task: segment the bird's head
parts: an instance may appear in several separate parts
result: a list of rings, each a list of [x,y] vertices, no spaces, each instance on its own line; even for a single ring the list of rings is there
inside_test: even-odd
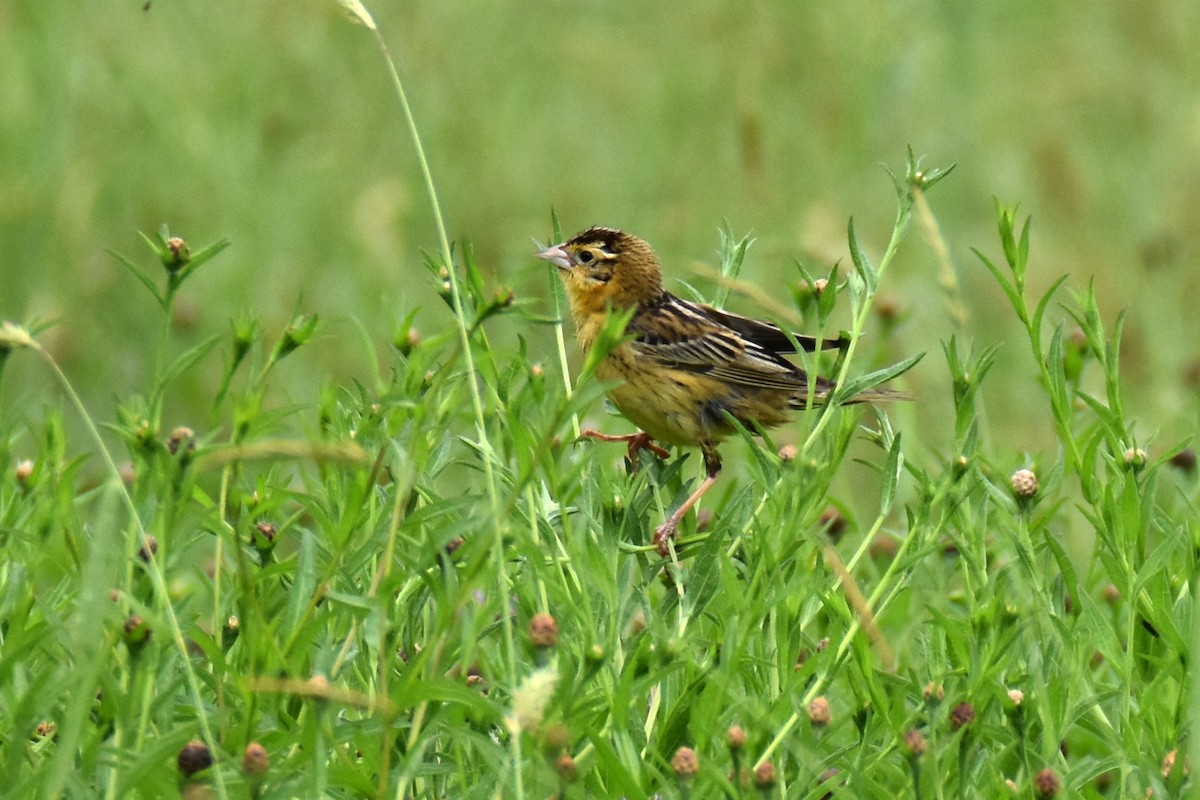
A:
[[[563,242],[537,253],[538,257],[556,265],[563,279],[575,314],[603,312],[607,308],[622,310],[653,302],[663,293],[660,263],[657,256],[649,244],[640,238],[616,229],[592,226]]]

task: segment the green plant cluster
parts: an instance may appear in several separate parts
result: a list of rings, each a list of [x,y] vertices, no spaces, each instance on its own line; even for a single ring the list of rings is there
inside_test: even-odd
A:
[[[439,242],[424,264],[446,307],[446,326],[432,335],[401,319],[386,349],[364,344],[381,372],[297,400],[277,366],[303,360],[322,329],[310,313],[273,332],[248,315],[196,344],[179,346],[170,323],[181,284],[200,281],[225,242],[193,250],[165,229],[145,239],[162,271],[120,254],[116,258],[151,295],[161,324],[147,386],[115,390],[119,407],[112,420],[97,420],[39,338],[42,326],[5,322],[0,330],[0,373],[15,358],[38,359],[60,384],[62,401],[0,410],[0,767],[10,797],[569,797],[810,798],[1181,797],[1191,791],[1196,550],[1196,457],[1186,442],[1158,443],[1126,414],[1121,376],[1122,318],[1106,324],[1092,287],[1066,297],[1064,280],[1030,298],[1030,226],[1013,207],[998,206],[999,256],[980,251],[978,271],[998,284],[1028,340],[1027,413],[1052,428],[1057,450],[1027,455],[994,438],[983,410],[996,349],[975,350],[966,331],[942,344],[949,397],[919,397],[916,403],[946,403],[946,449],[904,435],[904,405],[873,409],[829,406],[801,415],[780,444],[762,431],[744,431],[742,469],[731,470],[664,559],[649,534],[695,483],[699,467],[690,453],[625,465],[609,445],[577,439],[583,416],[602,402],[589,362],[572,378],[557,276],[547,275],[558,313],[549,319],[486,278],[469,248],[452,251],[404,89],[390,69],[434,210]],[[889,363],[891,323],[878,294],[914,216],[936,231],[927,195],[948,171],[922,168],[913,156],[893,177],[899,203],[892,236],[876,264],[849,225],[850,263],[818,279],[801,266],[793,309],[823,334],[838,308],[850,314],[849,346],[827,362],[813,355],[805,366],[837,378],[844,394],[902,376],[922,354]],[[218,358],[223,366],[205,418],[173,426],[172,389]],[[720,285],[733,289],[750,241],[723,233]],[[536,363],[528,340],[553,336],[558,363]],[[67,420],[81,420],[90,441],[67,441]],[[620,341],[621,320],[613,320],[597,350]],[[342,3],[367,26],[375,25],[359,3]]]
[[[1053,421],[1061,450],[1030,461],[989,440],[978,408],[993,355],[951,339],[943,348],[953,393],[954,452],[934,453],[904,440],[886,412],[829,407],[800,418],[801,444],[780,447],[746,433],[751,459],[665,560],[649,545],[649,531],[691,485],[694,458],[652,459],[626,470],[606,444],[573,440],[580,416],[603,392],[585,371],[578,379],[489,344],[490,325],[551,330],[505,291],[488,289],[467,249],[454,265],[427,258],[456,324],[425,339],[405,320],[397,326],[386,375],[360,385],[331,387],[315,403],[279,404],[273,366],[303,349],[317,331],[315,318],[301,317],[270,341],[252,320],[179,354],[164,324],[157,378],[144,394],[121,397],[114,452],[78,400],[96,441],[68,447],[61,409],[25,417],[7,409],[0,431],[0,529],[5,556],[0,574],[0,759],[15,796],[168,796],[206,786],[215,796],[540,797],[822,797],[997,797],[1011,786],[1022,796],[1177,796],[1186,788],[1196,533],[1194,456],[1180,444],[1149,456],[1122,412],[1118,324],[1106,330],[1089,290],[1060,305],[1061,281],[1032,304],[1024,294],[1031,231],[1012,208],[998,208],[1002,260],[980,254],[1025,326],[1040,382],[1030,384],[1031,411]],[[851,306],[855,344],[916,199],[943,175],[910,163],[896,181],[900,206],[892,244],[874,267],[850,232],[853,270],[804,295],[817,322],[843,298]],[[212,352],[224,352],[226,374],[205,423],[163,431],[165,387]],[[174,289],[221,246],[189,254],[166,230],[148,241],[165,269],[167,288],[122,256],[168,317]],[[862,459],[877,475],[878,515],[860,521],[847,512],[834,482],[855,440],[870,443]],[[6,360],[26,351],[57,367],[26,328],[6,323],[0,348]],[[853,349],[823,367],[854,387],[894,376],[916,360],[850,380]],[[725,274],[734,277],[747,243],[725,237]]]

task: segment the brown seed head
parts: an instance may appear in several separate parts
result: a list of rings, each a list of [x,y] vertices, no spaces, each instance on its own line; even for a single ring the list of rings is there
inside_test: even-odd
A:
[[[1169,462],[1172,466],[1181,471],[1189,473],[1195,472],[1197,465],[1197,455],[1194,449],[1187,447],[1175,454],[1170,458]]]
[[[571,783],[576,780],[578,772],[576,762],[570,753],[563,753],[558,758],[555,764],[555,768],[561,780],[567,783]]]
[[[535,647],[542,648],[554,647],[558,641],[558,630],[555,618],[547,612],[539,612],[532,617],[529,627],[529,635],[531,642]]]
[[[1105,601],[1111,605],[1119,601],[1120,597],[1120,591],[1115,585],[1110,583],[1105,586],[1102,591],[1102,596]]]
[[[139,615],[134,614],[127,618],[123,629],[125,642],[129,645],[142,645],[151,638],[152,630]]]
[[[820,526],[824,529],[832,541],[837,542],[845,531],[848,523],[845,517],[837,507],[831,505],[826,507],[821,513],[819,520]]]
[[[769,761],[765,761],[754,768],[753,779],[756,786],[761,789],[766,789],[774,786],[777,779],[776,767]]]
[[[826,697],[822,696],[818,696],[811,701],[807,709],[807,712],[811,726],[819,728],[827,726],[831,723],[832,718],[830,705]]]
[[[255,776],[265,773],[269,768],[270,764],[269,755],[261,743],[255,741],[248,744],[243,752],[242,761],[242,770],[246,775]]]
[[[686,747],[679,747],[673,756],[671,762],[672,769],[680,780],[686,780],[691,778],[697,774],[698,770],[698,757],[696,753],[692,748]]]
[[[15,468],[15,477],[19,483],[24,484],[28,481],[32,474],[34,467],[32,460],[23,460],[18,462]]]
[[[944,689],[942,685],[931,680],[923,689],[923,698],[927,704],[936,704],[941,702],[944,698]]]
[[[157,552],[158,548],[157,538],[151,535],[146,537],[142,545],[139,549],[138,558],[147,564]]]
[[[213,765],[213,759],[211,751],[202,741],[192,740],[180,750],[177,759],[177,765],[179,770],[185,777],[189,777],[198,772]]]
[[[778,451],[778,455],[781,460],[786,463],[793,461],[796,457],[798,453],[798,447],[794,444],[788,443],[780,447]]]
[[[1034,779],[1034,787],[1038,797],[1044,800],[1049,800],[1057,795],[1061,787],[1060,779],[1052,769],[1047,767],[1039,772]]]
[[[259,551],[264,553],[269,552],[274,548],[277,542],[278,532],[277,527],[272,523],[268,521],[259,521],[254,526],[251,533],[251,540],[254,547]]]
[[[725,736],[727,744],[731,751],[739,751],[744,748],[746,741],[746,732],[740,725],[732,725],[726,732]]]
[[[906,731],[904,735],[904,744],[910,755],[914,758],[919,758],[925,754],[927,748],[925,739],[919,730],[914,728]]]
[[[951,731],[957,731],[970,725],[975,720],[975,711],[973,707],[970,703],[964,701],[955,706],[950,713],[949,722]]]
[[[190,452],[196,449],[195,433],[191,428],[184,426],[179,426],[174,429],[170,435],[167,445],[169,452],[173,455],[177,454],[181,449],[185,449]]]
[[[901,311],[900,302],[894,297],[886,296],[884,297],[876,297],[874,308],[876,314],[882,323],[889,325],[893,323],[899,318]]]
[[[53,735],[56,731],[56,726],[53,722],[47,721],[40,721],[35,728],[35,736],[38,738],[46,738]]]
[[[890,561],[894,559],[899,549],[899,542],[895,537],[888,534],[879,533],[873,538],[869,546],[869,553],[872,558],[882,561]]]

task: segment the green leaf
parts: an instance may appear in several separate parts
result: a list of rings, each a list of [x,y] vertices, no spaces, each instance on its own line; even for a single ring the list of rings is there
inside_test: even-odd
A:
[[[1045,365],[1048,383],[1047,388],[1056,417],[1064,424],[1068,422],[1071,414],[1070,405],[1068,399],[1063,351],[1063,327],[1060,323],[1053,333],[1045,361]]]
[[[926,353],[922,352],[887,367],[876,370],[852,380],[848,380],[835,391],[834,397],[837,402],[844,402],[870,389],[895,378],[910,370],[924,357]]]
[[[1000,268],[976,248],[972,248],[972,252],[979,258],[992,274],[995,279],[1005,293],[1014,309],[1019,311],[1023,307],[1021,295],[1013,284]]]
[[[899,479],[903,469],[904,460],[900,448],[901,434],[897,432],[893,439],[883,471],[883,484],[881,492],[880,515],[886,515],[890,510],[895,498],[895,494]]]
[[[156,381],[154,395],[159,395],[176,378],[210,352],[222,339],[222,335],[213,335],[176,357],[163,371]]]
[[[132,261],[123,255],[113,250],[109,249],[106,251],[111,255],[148,289],[159,305],[161,309],[166,310],[166,301],[157,288],[154,281],[147,275]]]
[[[852,260],[857,272],[862,278],[867,287],[868,293],[873,296],[876,292],[878,285],[878,277],[876,269],[860,246],[855,233],[853,218],[851,218],[848,225],[848,244]]]
[[[1031,323],[1031,329],[1035,332],[1040,331],[1045,311],[1050,300],[1066,280],[1069,276],[1065,274],[1059,277],[1044,294],[1037,305]]]

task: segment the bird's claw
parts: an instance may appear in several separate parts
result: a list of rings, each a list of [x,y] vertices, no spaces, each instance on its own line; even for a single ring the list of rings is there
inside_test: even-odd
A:
[[[580,432],[580,438],[590,438],[606,442],[626,442],[628,449],[628,457],[632,470],[636,471],[639,465],[637,455],[640,450],[648,450],[656,456],[663,459],[669,458],[670,454],[666,449],[656,444],[648,433],[640,432],[635,434],[615,435],[605,434],[592,429],[587,429]]]
[[[631,436],[628,441],[628,456],[635,469],[638,463],[637,454],[639,451],[644,449],[649,451],[660,459],[667,459],[670,455],[669,451],[655,443],[650,435],[644,432],[640,432]]]

